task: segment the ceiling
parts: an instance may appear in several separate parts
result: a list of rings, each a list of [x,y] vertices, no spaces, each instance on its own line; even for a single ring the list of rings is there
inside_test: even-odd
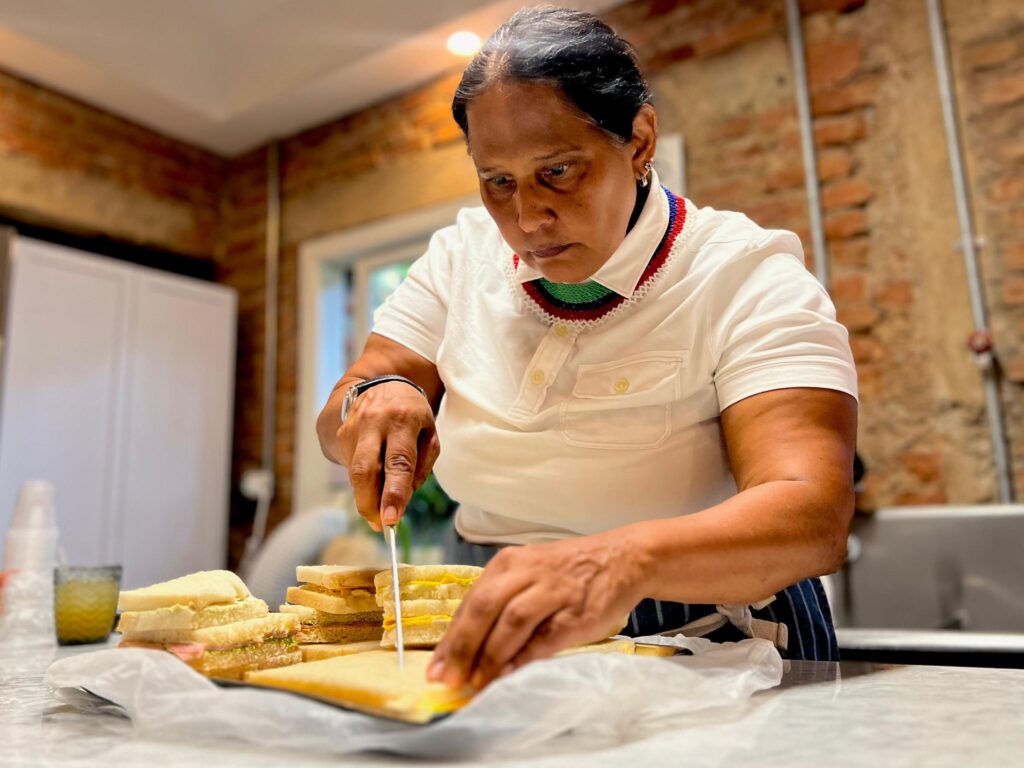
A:
[[[233,156],[273,138],[286,136],[345,114],[408,89],[465,62],[447,51],[444,43],[451,32],[467,28],[485,38],[524,2],[473,0],[151,0],[0,0],[0,68],[222,155]],[[598,12],[622,0],[582,0],[563,4]]]

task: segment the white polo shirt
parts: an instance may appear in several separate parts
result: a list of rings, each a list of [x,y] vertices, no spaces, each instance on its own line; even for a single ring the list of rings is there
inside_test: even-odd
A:
[[[615,253],[591,279],[621,295],[614,310],[597,319],[580,320],[535,297],[532,281],[541,276],[518,261],[484,208],[462,209],[455,225],[438,231],[407,277],[378,314],[374,330],[434,362],[446,390],[436,421],[442,451],[434,469],[443,488],[459,503],[456,528],[467,540],[480,543],[532,543],[600,532],[634,522],[689,514],[719,503],[736,493],[723,440],[720,412],[738,401],[761,392],[790,387],[828,388],[856,396],[856,375],[845,328],[836,322],[834,308],[825,291],[804,266],[800,241],[793,233],[762,229],[741,214],[699,207],[665,192],[656,181],[638,220]]]

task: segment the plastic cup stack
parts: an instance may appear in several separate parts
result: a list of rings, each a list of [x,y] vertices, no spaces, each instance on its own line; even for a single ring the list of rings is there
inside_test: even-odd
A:
[[[6,574],[3,599],[4,611],[0,621],[0,639],[7,643],[31,645],[55,643],[54,618],[54,569],[56,565],[59,539],[54,507],[54,486],[47,481],[29,480],[22,484],[5,542],[3,567]]]

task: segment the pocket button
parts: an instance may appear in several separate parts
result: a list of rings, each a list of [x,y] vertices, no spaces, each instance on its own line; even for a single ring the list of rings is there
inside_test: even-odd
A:
[[[544,383],[546,378],[544,372],[538,369],[536,369],[530,373],[530,382],[535,386],[540,386]]]
[[[625,394],[629,390],[630,384],[629,380],[625,378],[621,378],[616,380],[613,386],[613,388],[616,394]]]

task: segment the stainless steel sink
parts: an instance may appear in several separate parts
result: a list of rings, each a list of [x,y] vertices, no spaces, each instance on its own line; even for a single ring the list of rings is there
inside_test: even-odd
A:
[[[843,658],[882,661],[1024,667],[1024,504],[1009,505],[884,508],[868,518],[858,519],[851,533],[848,561],[843,570],[826,580]]]
[[[962,630],[970,631],[1024,633],[1024,504],[1005,505],[887,508],[857,522],[851,535],[848,565],[833,578],[832,604],[837,626],[865,629]]]

